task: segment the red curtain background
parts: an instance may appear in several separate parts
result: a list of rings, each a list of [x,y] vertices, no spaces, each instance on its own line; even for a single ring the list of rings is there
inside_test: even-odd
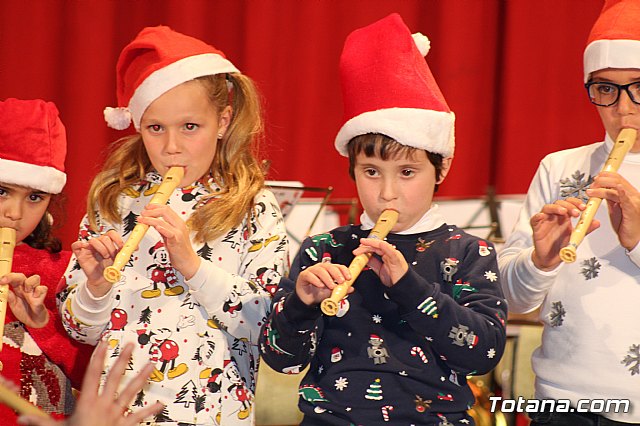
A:
[[[541,158],[548,152],[601,140],[604,132],[582,86],[582,55],[588,33],[602,6],[603,0],[252,0],[156,0],[152,1],[6,0],[0,1],[0,98],[42,98],[57,103],[69,137],[66,221],[60,235],[67,246],[74,239],[90,181],[104,158],[108,144],[124,134],[107,128],[101,115],[104,106],[115,106],[115,64],[120,51],[143,27],[162,24],[201,39],[223,50],[239,69],[256,80],[264,96],[268,139],[262,147],[262,156],[271,160],[269,179],[298,180],[309,186],[334,186],[334,198],[356,197],[355,187],[347,175],[347,160],[336,154],[332,141],[343,120],[338,75],[338,60],[345,37],[353,30],[397,11],[413,32],[421,32],[432,39],[428,62],[452,110],[456,113],[456,152],[452,170],[438,194],[442,196],[482,196],[491,185],[500,194],[524,193]]]

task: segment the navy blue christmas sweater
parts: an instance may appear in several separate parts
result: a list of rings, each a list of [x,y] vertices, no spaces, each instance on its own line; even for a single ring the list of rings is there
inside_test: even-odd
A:
[[[457,227],[446,224],[432,231],[409,235],[389,234],[387,240],[403,253],[409,265],[409,271],[391,288],[385,287],[373,271],[365,268],[353,285],[355,291],[342,301],[336,317],[323,316],[318,306],[307,306],[295,295],[295,282],[300,272],[315,263],[325,261],[349,265],[354,256],[352,252],[368,233],[357,226],[340,227],[330,232],[305,239],[293,263],[289,279],[283,278],[274,298],[272,313],[262,329],[260,345],[263,358],[274,370],[295,375],[311,364],[299,387],[299,406],[305,415],[302,425],[427,425],[472,424],[473,420],[465,413],[474,403],[474,397],[466,382],[466,375],[486,373],[495,367],[504,351],[507,307],[501,290],[495,250],[491,243],[470,235]]]

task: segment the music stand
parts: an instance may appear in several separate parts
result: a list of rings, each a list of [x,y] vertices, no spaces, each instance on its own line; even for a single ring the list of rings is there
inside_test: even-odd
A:
[[[283,217],[286,217],[293,208],[300,200],[304,192],[316,192],[324,194],[312,220],[304,237],[309,236],[323,209],[327,204],[333,190],[333,186],[323,187],[314,187],[304,186],[301,182],[295,181],[267,181],[266,185],[275,195],[283,211]],[[288,233],[290,238],[299,244],[300,242],[294,236]],[[283,205],[286,212],[283,209]]]

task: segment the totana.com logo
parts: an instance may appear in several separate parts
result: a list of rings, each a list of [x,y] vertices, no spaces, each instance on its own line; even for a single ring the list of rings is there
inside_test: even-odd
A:
[[[491,404],[490,411],[493,412],[499,411],[508,413],[515,412],[523,413],[554,412],[580,412],[603,413],[629,413],[631,404],[628,399],[579,399],[575,407],[571,405],[571,401],[566,399],[560,399],[556,400],[552,399],[525,399],[521,397],[517,399],[506,399],[496,396],[489,397]]]

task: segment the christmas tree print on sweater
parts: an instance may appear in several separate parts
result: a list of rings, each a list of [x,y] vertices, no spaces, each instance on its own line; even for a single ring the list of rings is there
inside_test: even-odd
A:
[[[367,399],[372,400],[382,400],[383,398],[382,394],[382,390],[379,377],[378,379],[377,377],[370,385],[366,392],[365,396],[363,396]]]

